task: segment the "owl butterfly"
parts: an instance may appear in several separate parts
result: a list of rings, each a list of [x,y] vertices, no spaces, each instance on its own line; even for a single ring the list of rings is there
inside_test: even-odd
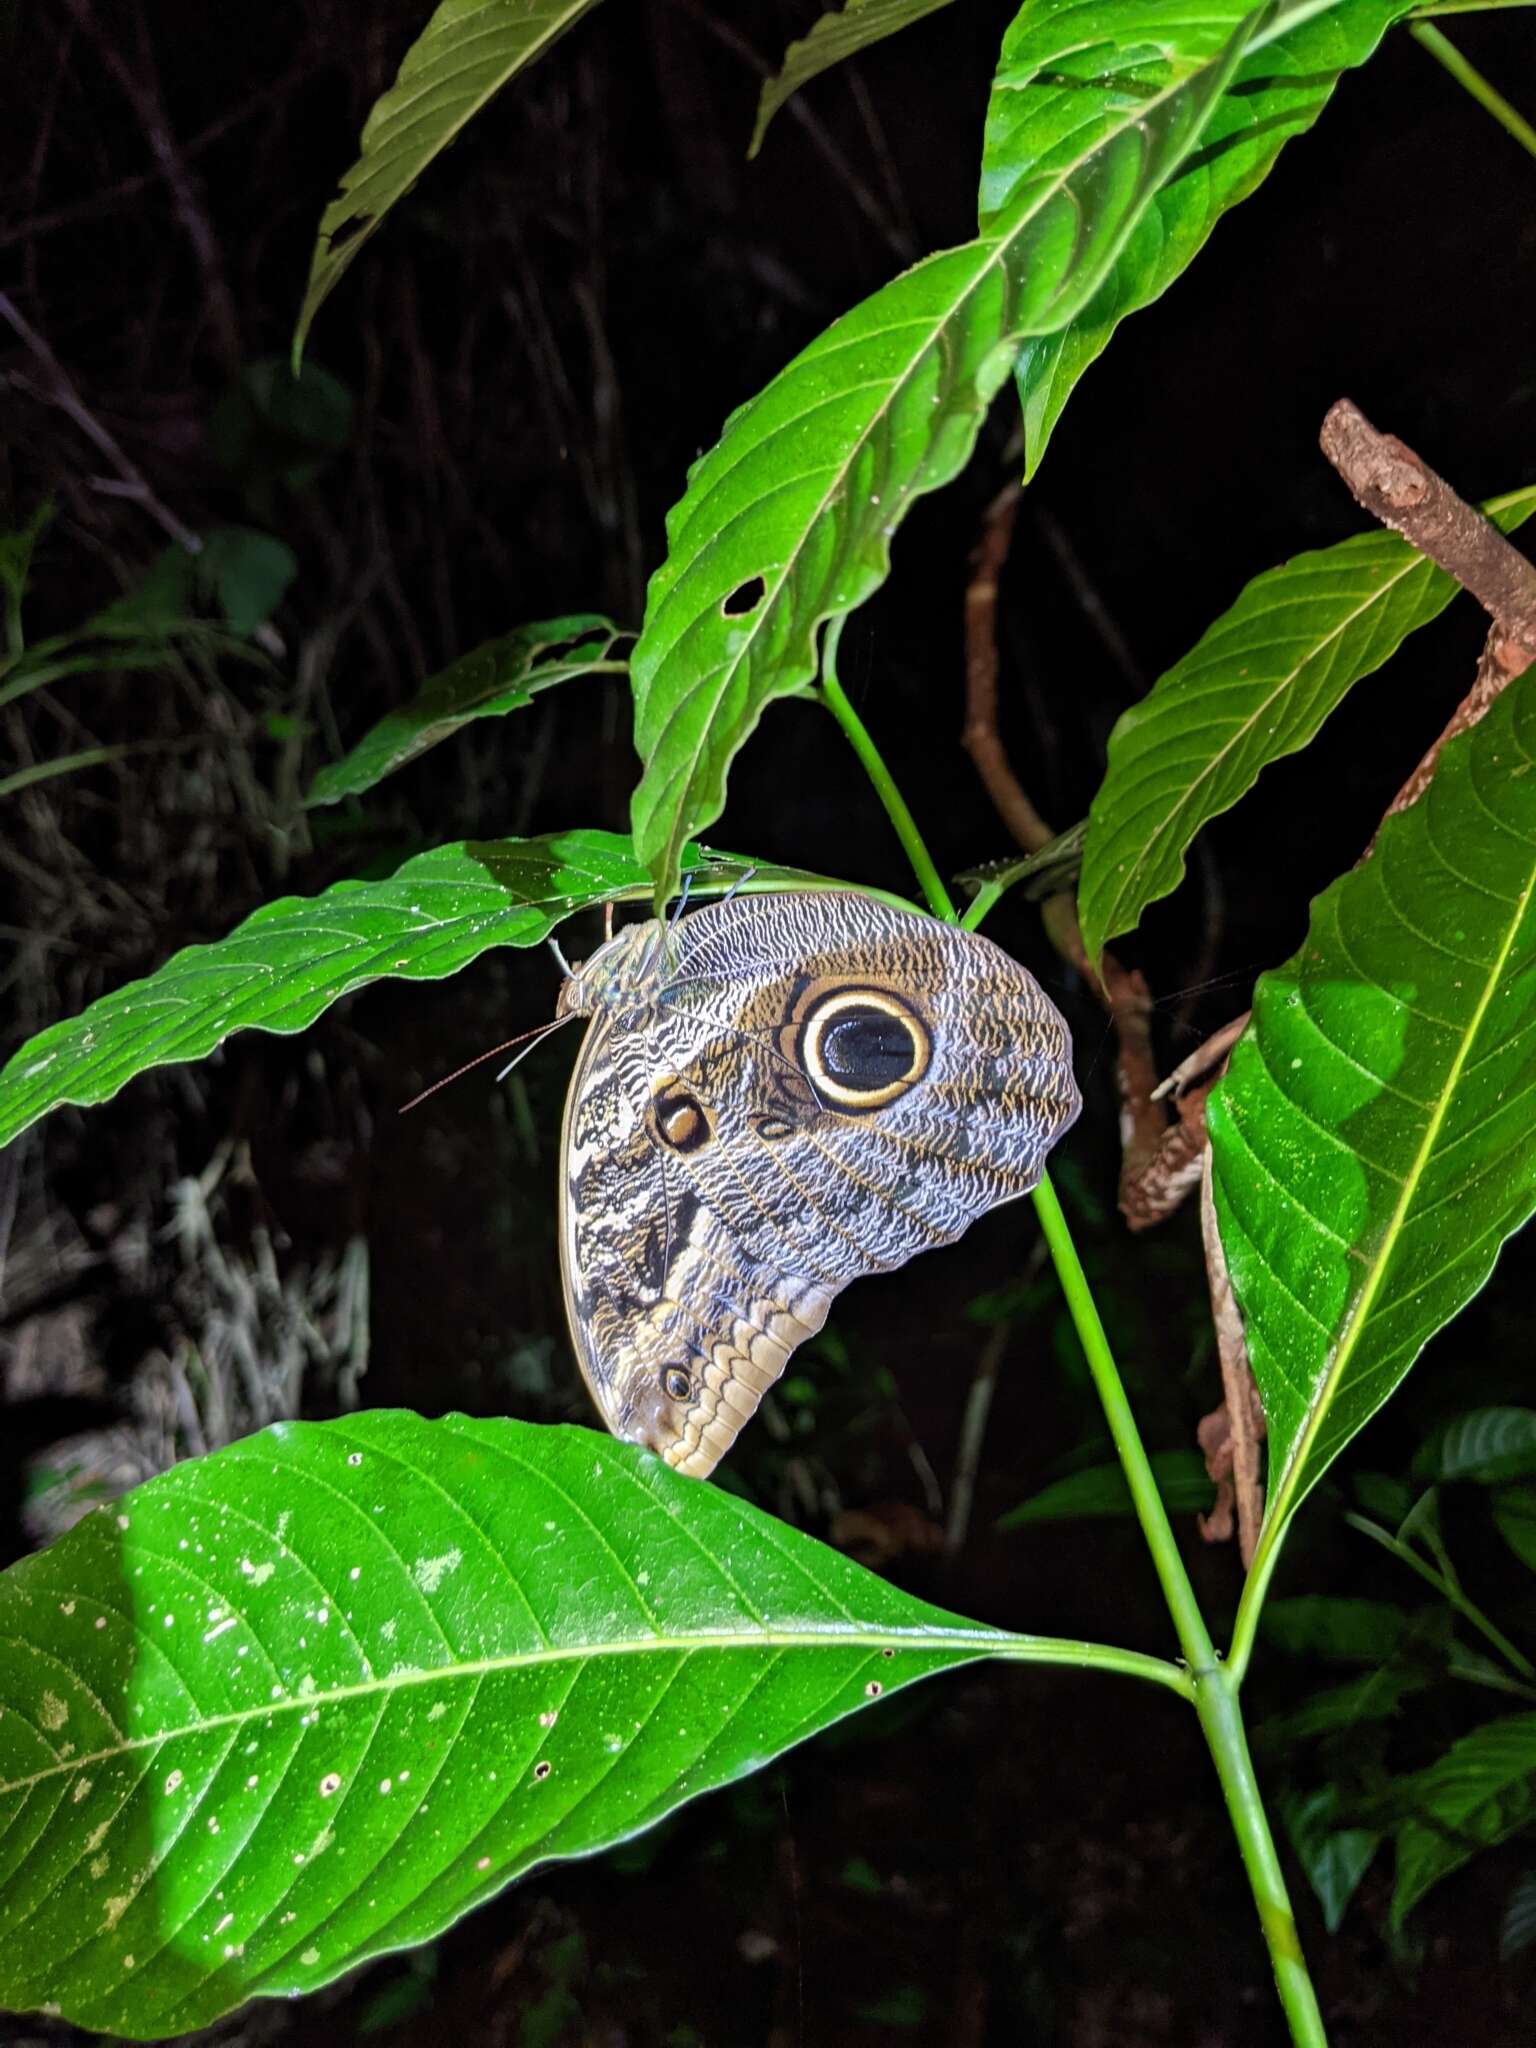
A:
[[[574,1349],[607,1427],[695,1476],[708,1476],[801,1342],[821,1329],[836,1295],[857,1276],[897,1268],[921,1250],[955,1241],[982,1212],[1030,1191],[1080,1106],[1065,1022],[1031,975],[985,938],[849,891],[731,897],[665,924],[655,920],[622,929],[566,980],[556,1016],[591,1016],[567,1098],[562,1144],[562,1272]]]

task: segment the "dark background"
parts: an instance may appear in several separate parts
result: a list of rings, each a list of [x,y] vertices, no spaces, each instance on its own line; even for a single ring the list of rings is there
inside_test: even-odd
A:
[[[524,620],[589,607],[635,623],[688,463],[798,346],[909,260],[972,233],[982,114],[1007,7],[967,0],[812,88],[745,162],[760,67],[816,17],[814,4],[665,1],[601,9],[492,106],[367,246],[316,324],[310,355],[353,394],[351,436],[303,491],[221,456],[209,423],[248,365],[286,352],[319,212],[426,7],[70,4],[0,17],[0,284],[164,503],[195,529],[231,519],[278,533],[300,565],[262,661],[72,679],[0,718],[19,763],[106,743],[144,751],[10,798],[0,834],[8,1030],[20,1038],[287,890],[308,893],[445,840],[588,824],[623,829],[635,769],[621,684],[577,681],[513,719],[476,725],[357,804],[306,818],[295,801],[312,771],[456,654]],[[416,1959],[383,1962],[306,2006],[256,2008],[218,2038],[649,2044],[1263,2044],[1284,2039],[1252,1910],[1192,1716],[1123,1682],[1017,1669],[963,1674],[891,1703],[613,1857],[536,1874]],[[1257,571],[1363,524],[1315,445],[1326,405],[1347,393],[1476,498],[1536,476],[1536,188],[1531,161],[1400,31],[1161,302],[1127,324],[1071,402],[1022,511],[999,613],[1005,732],[1021,777],[1058,827],[1086,813],[1112,722]],[[469,1078],[402,1121],[394,1107],[428,1080],[550,1012],[554,964],[503,952],[440,987],[381,985],[293,1041],[243,1037],[206,1065],[145,1078],[90,1118],[62,1112],[0,1159],[5,1555],[37,1537],[23,1504],[29,1457],[112,1473],[196,1441],[163,1406],[167,1363],[208,1344],[248,1272],[247,1324],[263,1342],[306,1302],[325,1337],[344,1248],[365,1250],[372,1281],[366,1404],[583,1419],[563,1338],[553,1238],[554,1150],[569,1050],[556,1040],[503,1091]],[[852,1293],[733,1463],[733,1484],[947,1605],[990,1621],[1168,1650],[1171,1636],[1135,1529],[1109,1520],[994,1533],[995,1517],[1066,1468],[1106,1456],[1101,1425],[1024,1210],[995,1214],[954,1249]],[[1471,677],[1479,619],[1464,602],[1352,695],[1319,740],[1207,833],[1182,891],[1122,950],[1152,981],[1165,1068],[1246,1004],[1254,974],[1299,943],[1310,897],[1349,862]],[[1010,850],[961,751],[961,596],[981,511],[1015,466],[1006,393],[965,477],[906,521],[889,586],[849,625],[842,670],[947,872]],[[1034,967],[1073,1019],[1088,1107],[1059,1170],[1152,1449],[1184,1446],[1218,1396],[1194,1216],[1133,1242],[1116,1221],[1113,1064],[1100,1014],[1042,941],[1036,909],[1010,897],[988,928]],[[1528,2040],[1531,1956],[1498,1962],[1498,1918],[1529,1853],[1512,1843],[1446,1882],[1393,1949],[1385,1852],[1332,1939],[1291,1865],[1308,1950],[1336,2043]],[[56,500],[28,603],[31,634],[61,630],[141,576],[165,539],[143,507],[95,487],[110,472],[21,340],[0,324],[0,525]],[[1352,1470],[1401,1471],[1438,1416],[1529,1392],[1528,1247],[1519,1247],[1304,1514],[1276,1587],[1415,1594],[1338,1521]],[[830,720],[795,703],[774,708],[738,764],[715,844],[902,889],[890,832]],[[933,1547],[988,1316],[1011,1285],[1012,1322],[968,1540],[953,1559]],[[1457,42],[1530,113],[1532,29],[1521,16],[1453,22]],[[1518,1634],[1534,1616],[1472,1503],[1459,1532],[1467,1573]],[[1238,1564],[1181,1517],[1186,1553],[1218,1628],[1236,1603]],[[1262,1653],[1250,1685],[1255,1715],[1301,1696],[1318,1675]],[[1467,1724],[1449,1707],[1403,1735],[1405,1760],[1434,1753]],[[342,1394],[322,1343],[300,1400],[331,1413]],[[61,2026],[0,2021],[5,2039],[64,2040]],[[207,1228],[183,1227],[200,1176]]]

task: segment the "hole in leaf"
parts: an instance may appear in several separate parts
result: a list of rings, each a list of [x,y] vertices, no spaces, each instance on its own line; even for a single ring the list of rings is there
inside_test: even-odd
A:
[[[722,614],[729,617],[741,617],[750,615],[762,601],[766,587],[762,575],[756,575],[746,580],[724,598],[721,605]]]
[[[335,254],[372,229],[375,224],[374,216],[362,212],[342,221],[327,237],[327,249],[330,254]]]

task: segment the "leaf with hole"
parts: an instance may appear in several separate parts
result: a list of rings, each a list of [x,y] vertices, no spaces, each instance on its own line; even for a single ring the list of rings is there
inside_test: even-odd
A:
[[[1026,428],[1026,482],[1036,473],[1057,420],[1082,375],[1105,348],[1120,320],[1157,299],[1196,257],[1221,216],[1252,193],[1267,175],[1287,141],[1310,127],[1323,111],[1343,73],[1370,58],[1390,25],[1409,11],[1414,0],[1336,0],[1336,4],[1288,6],[1256,33],[1207,128],[1201,147],[1158,194],[1090,303],[1058,330],[1026,341],[1014,372]],[[1029,157],[1027,136],[1045,118],[1060,82],[1054,55],[1063,16],[1082,19],[1087,35],[1108,21],[1115,35],[1114,68],[1134,84],[1147,57],[1187,46],[1189,38],[1236,24],[1244,10],[1232,0],[1201,9],[1198,21],[1168,0],[1136,0],[1107,9],[1101,0],[1063,9],[1057,0],[1029,0],[1009,29],[989,108],[979,211],[983,228],[1006,200]]]
[[[1338,1453],[1388,1397],[1427,1342],[1485,1282],[1502,1243],[1536,1208],[1536,679],[1512,682],[1474,729],[1447,744],[1425,796],[1383,824],[1372,856],[1317,898],[1301,952],[1258,982],[1252,1019],[1208,1108],[1218,1222],[1269,1427],[1269,1505],[1245,1600],[1258,1600],[1291,1514]]]
[[[1505,1717],[1474,1730],[1400,1788],[1399,1797],[1410,1813],[1396,1833],[1396,1872],[1390,1919],[1396,1928],[1432,1887],[1479,1852],[1527,1828],[1536,1817],[1536,1713]]]
[[[810,80],[934,12],[951,4],[951,0],[846,0],[844,5],[823,13],[806,35],[788,45],[780,71],[763,82],[748,158],[757,156],[771,120],[784,104]]]
[[[403,60],[393,84],[372,107],[363,131],[358,158],[343,175],[339,192],[322,215],[294,340],[293,361],[297,365],[316,312],[394,204],[504,85],[538,59],[595,4],[595,0],[442,0]]]
[[[624,630],[599,615],[579,614],[526,625],[471,650],[428,681],[410,702],[375,724],[341,760],[319,771],[306,800],[311,806],[331,803],[366,790],[476,719],[499,716],[532,704],[534,693],[592,672],[623,672],[628,664],[608,658]]]
[[[1382,666],[1409,635],[1441,614],[1460,586],[1397,534],[1378,530],[1300,556],[1254,579],[1192,649],[1119,719],[1109,741],[1107,772],[1091,807],[1079,892],[1079,919],[1090,958],[1117,934],[1135,929],[1149,904],[1172,891],[1183,877],[1186,852],[1199,831],[1251,789],[1266,765],[1307,746],[1353,685]],[[1536,511],[1536,486],[1493,501],[1485,509],[1502,532],[1512,532]]]
[[[532,839],[458,843],[416,856],[385,881],[341,881],[314,898],[288,897],[264,905],[222,940],[183,949],[151,975],[97,1000],[78,1016],[53,1025],[25,1044],[0,1073],[0,1145],[60,1104],[106,1102],[129,1080],[151,1068],[204,1056],[239,1029],[291,1034],[305,1028],[341,997],[384,978],[440,981],[496,946],[533,947],[580,908],[648,896],[648,881],[625,836],[575,830]],[[692,846],[684,855],[697,894],[716,893],[740,880],[747,863]],[[795,870],[757,866],[752,886],[837,886]]]
[[[142,1486],[0,1578],[0,2004],[46,2008],[86,2027],[149,2040],[205,2025],[250,1997],[303,1994],[374,1956],[430,1939],[533,1865],[619,1843],[701,1793],[739,1778],[874,1698],[980,1657],[1072,1650],[957,1621],[723,1491],[677,1476],[648,1454],[586,1430],[382,1411],[332,1424],[281,1424]]]
[[[1059,58],[1071,75],[1055,98],[1049,147],[1034,135],[1032,174],[976,241],[926,258],[841,318],[730,419],[719,443],[692,468],[686,494],[668,517],[668,557],[650,583],[645,622],[632,657],[636,743],[644,769],[631,806],[637,850],[655,875],[659,901],[671,890],[682,843],[723,808],[728,766],[773,698],[799,693],[816,673],[818,627],[863,603],[888,574],[891,538],[917,496],[948,482],[962,467],[1023,337],[1062,324],[1091,296],[1154,195],[1192,151],[1262,11],[1225,40],[1202,37],[1200,54],[1148,67],[1135,94],[1096,73],[1112,43],[1109,26],[1084,50],[1074,22],[1064,23]]]

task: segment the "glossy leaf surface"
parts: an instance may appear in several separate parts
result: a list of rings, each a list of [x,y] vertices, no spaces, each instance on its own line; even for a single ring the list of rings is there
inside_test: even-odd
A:
[[[1342,73],[1371,56],[1389,25],[1408,11],[1413,0],[1342,0],[1334,6],[1290,8],[1257,33],[1209,125],[1201,149],[1158,194],[1092,301],[1065,326],[1025,342],[1015,376],[1026,426],[1026,481],[1034,475],[1061,412],[1082,374],[1104,349],[1120,320],[1158,298],[1198,254],[1220,217],[1260,185],[1287,141],[1311,126],[1324,109]],[[1010,29],[989,111],[980,214],[984,226],[1011,183],[1010,163],[1018,154],[1016,131],[1034,119],[1033,102],[1053,91],[1055,79],[1040,76],[1063,9],[1051,0],[1031,0]],[[1231,0],[1201,9],[1198,23],[1170,0],[1133,0],[1130,5],[1092,1],[1066,11],[1093,27],[1111,22],[1119,45],[1115,65],[1133,80],[1147,52],[1187,47],[1189,36],[1235,24],[1243,10]]]
[[[385,882],[341,882],[314,898],[283,898],[262,907],[222,940],[181,950],[152,975],[101,998],[78,1016],[50,1027],[23,1046],[0,1073],[0,1144],[62,1103],[99,1104],[146,1069],[203,1056],[237,1030],[253,1028],[289,1035],[306,1027],[338,998],[381,979],[441,980],[497,946],[527,947],[542,942],[565,917],[586,906],[647,896],[648,881],[623,835],[579,830],[536,839],[454,844],[416,857]],[[700,894],[717,892],[741,876],[744,863],[692,847],[684,856]],[[791,870],[758,867],[754,887],[814,880]]]
[[[394,204],[504,84],[536,60],[592,7],[595,0],[442,0],[403,60],[393,85],[373,106],[364,128],[358,158],[343,175],[338,193],[322,215],[293,348],[297,362],[317,310]]]
[[[1442,613],[1460,586],[1397,534],[1377,530],[1298,557],[1254,579],[1184,658],[1162,676],[1145,698],[1122,715],[1110,738],[1106,776],[1092,804],[1079,893],[1079,917],[1090,958],[1119,933],[1134,929],[1149,904],[1172,891],[1183,876],[1186,851],[1204,825],[1241,799],[1269,763],[1304,748],[1354,684],[1383,665],[1410,634]],[[1535,486],[1494,501],[1486,509],[1502,531],[1512,532],[1536,510]]]
[[[588,1430],[379,1411],[335,1424],[282,1424],[149,1482],[0,1579],[0,2004],[48,2007],[87,2027],[151,2039],[205,2024],[253,1995],[301,1994],[376,1954],[427,1940],[532,1865],[619,1842],[698,1794],[739,1777],[883,1693],[998,1650],[1027,1653],[1030,1641],[956,1621],[721,1490],[678,1476],[649,1455]]]
[[[1372,857],[1317,898],[1302,951],[1258,983],[1252,1020],[1209,1107],[1218,1221],[1269,1426],[1269,1506],[1250,1585],[1261,1588],[1289,1515],[1342,1447],[1383,1403],[1429,1339],[1483,1285],[1503,1241],[1536,1207],[1536,683],[1530,676],[1507,687],[1478,726],[1447,745],[1428,791],[1412,808],[1384,821]]]
[[[1062,324],[1090,297],[1154,195],[1194,147],[1242,48],[1243,29],[1229,42],[1202,38],[1200,55],[1162,64],[1135,94],[1095,70],[1112,49],[1108,27],[1084,50],[1077,24],[1064,18],[1057,53],[1070,74],[1033,132],[1013,197],[977,241],[928,257],[838,320],[728,422],[722,440],[693,467],[685,496],[668,517],[669,556],[651,581],[644,626],[632,658],[636,740],[644,770],[631,807],[637,850],[655,875],[659,900],[670,890],[683,842],[722,811],[729,764],[772,698],[799,692],[816,672],[818,627],[862,603],[888,574],[891,538],[916,497],[952,479],[969,455],[987,408],[1025,335]]]
[[[600,615],[580,614],[526,625],[470,651],[428,681],[411,701],[375,724],[343,758],[318,772],[307,798],[309,805],[328,804],[368,789],[476,719],[499,716],[532,704],[534,693],[613,664],[608,659],[623,630]]]

